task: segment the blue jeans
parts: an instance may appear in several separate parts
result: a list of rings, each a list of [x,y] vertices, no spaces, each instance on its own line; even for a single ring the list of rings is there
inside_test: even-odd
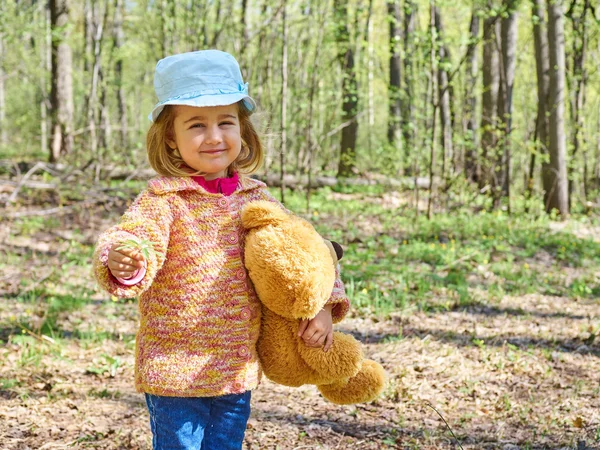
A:
[[[145,394],[150,416],[150,423],[153,436],[153,450],[241,450],[247,422],[249,418],[251,391],[241,394],[233,394],[216,397],[195,397],[191,398],[156,396],[149,394]]]

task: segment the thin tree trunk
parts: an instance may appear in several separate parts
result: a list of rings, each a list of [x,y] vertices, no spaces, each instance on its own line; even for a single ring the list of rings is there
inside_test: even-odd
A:
[[[387,137],[390,148],[394,149],[395,153],[400,161],[399,167],[404,167],[402,151],[402,116],[403,111],[401,95],[402,62],[401,57],[401,44],[402,40],[401,15],[399,0],[388,0],[387,5],[387,9],[389,24],[389,48],[390,52],[389,67],[389,78],[388,93],[389,105],[388,128]]]
[[[499,186],[501,186],[501,191],[495,191],[495,208],[499,208],[501,195],[508,197],[508,213],[511,211],[510,193],[511,171],[511,146],[513,89],[514,83],[516,63],[517,21],[516,5],[515,0],[505,0],[506,15],[501,22],[501,81],[499,89],[498,106],[498,114],[503,132],[502,140],[503,144],[501,158],[499,162],[500,172]]]
[[[247,22],[247,6],[248,0],[242,0],[242,7],[240,15],[240,49],[238,53],[238,57],[239,61],[241,67],[245,65],[246,61],[244,57],[247,46],[249,42],[249,38]],[[246,73],[242,75],[247,75]]]
[[[549,125],[547,112],[549,88],[549,74],[550,68],[549,64],[548,41],[544,0],[532,0],[532,21],[533,25],[537,81],[537,93],[538,97],[537,106],[536,132],[535,137],[540,154],[548,154],[548,143]],[[544,174],[550,170],[549,162],[542,161],[542,177],[544,193],[544,205],[548,200],[547,196],[551,189],[550,178]],[[532,196],[534,185],[535,152],[531,155],[530,174],[528,184],[528,199]]]
[[[589,0],[584,0],[583,11],[578,17],[570,10],[566,15],[571,19],[573,32],[572,47],[574,89],[571,89],[572,93],[571,98],[571,139],[572,153],[571,158],[575,161],[580,148],[581,140],[584,139],[584,110],[587,76],[585,64],[587,53],[588,36],[587,35],[587,12],[591,5]],[[570,210],[574,192],[574,182],[575,175],[572,167],[569,167],[568,185],[569,185],[569,208]],[[573,9],[575,1],[570,8]]]
[[[72,56],[72,51],[68,41],[69,4],[68,0],[49,0],[52,35],[52,86],[50,100],[51,105],[52,143],[49,159],[52,163],[58,162],[61,156],[71,152],[73,145],[72,127],[73,123],[73,109]]]
[[[284,195],[285,187],[284,179],[285,175],[285,157],[287,150],[287,93],[288,71],[287,63],[288,53],[288,37],[287,12],[287,2],[284,0],[282,12],[282,67],[281,65],[282,75],[281,102],[281,136],[280,159],[281,201],[283,204],[286,200]]]
[[[49,139],[48,132],[49,126],[48,119],[49,99],[47,87],[47,78],[48,74],[52,73],[52,41],[50,25],[51,21],[50,16],[50,12],[47,4],[43,4],[40,8],[41,12],[41,20],[43,24],[44,31],[44,35],[40,49],[40,53],[41,69],[39,75],[41,97],[40,106],[40,149],[42,154],[50,154]]]
[[[482,65],[483,75],[482,114],[482,120],[481,124],[482,132],[481,142],[482,152],[480,188],[490,184],[493,187],[497,186],[495,170],[497,139],[496,135],[498,94],[500,78],[499,73],[499,57],[496,44],[496,40],[498,35],[498,24],[496,18],[487,18],[484,22],[484,32],[483,61]]]
[[[444,31],[439,8],[435,7],[435,23],[437,38],[439,41],[438,51],[439,61],[439,65],[437,69],[438,85],[438,100],[440,116],[440,129],[441,133],[440,137],[442,146],[442,160],[441,177],[445,185],[446,183],[447,169],[448,163],[453,157],[452,126],[450,99],[450,89],[448,75],[445,65],[449,62],[450,56],[446,47],[442,42],[442,38]]]
[[[437,48],[437,41],[435,37],[436,23],[436,11],[435,0],[430,0],[430,43],[431,47],[430,52],[430,69],[431,91],[432,113],[430,162],[429,171],[429,192],[427,216],[430,221],[433,213],[434,189],[435,155],[437,138],[436,127],[436,118],[439,102],[437,76],[437,70],[438,70],[436,58]]]
[[[105,3],[102,19],[98,18],[100,13],[99,9],[94,8],[93,14],[94,32],[93,43],[94,57],[93,62],[91,83],[87,115],[89,131],[89,142],[92,155],[97,161],[96,179],[99,179],[99,170],[101,166],[101,159],[98,150],[98,144],[103,138],[98,136],[97,127],[99,117],[97,109],[98,107],[98,90],[100,85],[101,57],[103,34],[108,12],[108,3]],[[99,8],[100,4],[99,2],[94,5]]]
[[[375,105],[374,82],[374,60],[375,58],[374,51],[373,24],[374,20],[368,20],[367,30],[366,35],[368,43],[367,45],[368,49],[367,53],[368,55],[368,63],[367,67],[368,75],[368,117],[369,129],[372,130],[375,124]],[[368,147],[369,153],[370,155],[373,147],[373,133],[369,132],[368,135]],[[369,0],[369,19],[370,19],[372,10],[372,0]]]
[[[5,87],[5,80],[6,74],[4,68],[4,38],[2,33],[0,31],[0,149],[7,145],[7,139],[8,135],[7,131],[6,114]]]
[[[306,197],[307,201],[307,212],[310,212],[310,201],[312,181],[312,174],[314,153],[316,149],[314,144],[313,125],[314,95],[317,88],[317,76],[319,72],[320,58],[320,53],[323,42],[323,38],[325,26],[325,22],[327,18],[326,13],[322,11],[321,16],[323,21],[319,23],[317,41],[315,47],[314,59],[312,65],[312,72],[310,85],[309,98],[308,124],[306,134],[306,141],[308,149],[308,181]]]
[[[414,38],[416,18],[417,14],[417,3],[413,0],[404,0],[404,57],[403,61],[404,67],[403,100],[402,115],[403,113],[402,125],[404,149],[414,149],[415,135],[416,127],[414,123],[415,117],[415,107],[414,103],[415,83],[413,58],[415,58]],[[411,168],[407,165],[407,169]]]
[[[478,13],[474,6],[470,24],[470,39],[467,52],[466,81],[466,87],[464,96],[465,100],[463,127],[465,138],[465,176],[467,180],[477,182],[479,178],[479,171],[477,154],[478,142],[478,124],[476,118],[476,109],[477,101],[475,93],[476,82],[478,75],[478,61],[476,51],[477,41],[479,33],[480,22]]]
[[[115,62],[115,79],[119,120],[120,126],[120,145],[123,150],[127,149],[128,145],[128,134],[127,111],[126,97],[125,90],[123,86],[123,59],[120,50],[124,43],[123,21],[124,13],[124,4],[123,0],[115,0],[114,7],[114,23],[113,42],[114,48],[117,52],[118,56]]]
[[[88,73],[92,71],[93,48],[94,23],[93,6],[92,0],[85,0],[84,5],[84,49],[83,68],[84,72]],[[87,98],[86,103],[87,105]]]
[[[341,64],[343,77],[342,88],[342,96],[343,100],[342,105],[343,112],[342,119],[343,123],[349,122],[349,125],[343,128],[341,134],[341,145],[337,177],[351,177],[354,173],[356,162],[356,143],[358,128],[358,124],[356,118],[358,106],[358,94],[356,75],[354,60],[354,52],[350,40],[347,22],[348,16],[348,5],[347,0],[335,0],[334,5],[336,18],[337,34],[337,40],[339,48],[338,58]]]
[[[546,206],[546,212],[556,209],[564,219],[569,215],[568,203],[568,188],[566,164],[566,137],[564,129],[565,91],[565,46],[562,0],[547,0],[548,16],[548,36],[550,67],[549,102],[549,142],[550,164],[551,169],[547,174],[552,180],[552,186]]]

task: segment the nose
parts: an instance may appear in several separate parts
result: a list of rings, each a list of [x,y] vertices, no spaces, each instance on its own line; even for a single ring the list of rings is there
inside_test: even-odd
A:
[[[213,145],[218,144],[222,142],[222,132],[217,124],[212,126],[207,127],[205,133],[205,138],[204,140],[206,144]]]

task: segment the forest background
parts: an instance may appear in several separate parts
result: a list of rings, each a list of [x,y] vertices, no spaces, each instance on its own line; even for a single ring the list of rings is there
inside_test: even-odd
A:
[[[145,153],[147,115],[157,101],[151,84],[156,61],[177,52],[217,48],[234,54],[260,110],[253,117],[263,136],[267,154],[265,168],[258,173],[289,208],[311,220],[323,235],[339,241],[346,247],[343,276],[354,310],[342,327],[362,341],[369,356],[382,362],[391,376],[383,398],[369,405],[339,408],[325,403],[311,387],[291,391],[268,383],[258,391],[244,448],[569,448],[594,448],[600,443],[599,332],[600,228],[600,11],[593,0],[418,1],[414,0],[256,0],[97,0],[0,0],[0,203],[0,355],[0,443],[7,448],[150,448],[144,403],[132,389],[136,302],[112,302],[91,280],[90,257],[97,234],[116,221],[151,175]]]

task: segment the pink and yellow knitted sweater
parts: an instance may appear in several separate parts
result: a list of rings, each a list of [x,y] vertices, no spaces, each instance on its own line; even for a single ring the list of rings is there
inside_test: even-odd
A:
[[[277,201],[269,194],[264,183],[241,175],[237,189],[229,196],[210,193],[189,177],[161,177],[149,181],[147,189],[141,193],[123,216],[120,222],[100,235],[94,257],[94,271],[99,284],[111,294],[123,298],[139,296],[140,325],[136,341],[135,379],[137,391],[164,396],[201,397],[240,393],[255,388],[260,380],[261,372],[255,347],[260,327],[260,304],[243,264],[243,243],[245,232],[241,226],[240,211],[245,203],[255,200]],[[147,261],[146,274],[139,283],[129,286],[119,283],[107,269],[107,256],[111,245],[129,239],[152,241],[154,248]],[[335,323],[341,320],[350,307],[339,275],[329,302],[335,304],[332,312]]]

